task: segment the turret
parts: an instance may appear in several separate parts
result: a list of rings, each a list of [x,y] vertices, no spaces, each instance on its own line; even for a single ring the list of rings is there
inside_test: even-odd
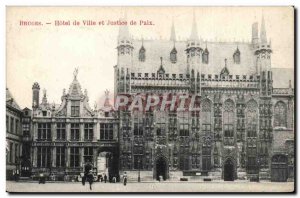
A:
[[[130,35],[128,27],[126,22],[126,25],[122,25],[119,29],[118,42],[117,48],[118,52],[118,63],[116,67],[115,68],[115,73],[117,78],[115,78],[117,82],[115,82],[116,87],[118,91],[114,94],[129,92],[130,90],[130,69],[132,65],[133,51],[133,44],[132,39]],[[123,19],[120,20],[124,21],[127,21],[127,17],[125,12],[125,15]]]
[[[38,83],[36,82],[35,82],[32,87],[32,108],[35,109],[39,107],[39,95],[40,87]]]
[[[187,42],[186,50],[187,58],[187,74],[191,75],[193,72],[195,76],[197,73],[201,74],[201,57],[202,49],[200,46],[200,41],[198,35],[197,27],[195,18],[195,14],[194,12],[193,18],[193,22],[191,34]],[[193,81],[191,81],[191,92],[197,94],[197,95],[201,95],[201,89],[200,85],[198,85],[196,86],[197,81],[193,79]]]
[[[258,23],[256,22],[252,24],[252,41],[253,47],[256,47],[259,41],[258,34]]]
[[[267,33],[266,33],[264,17],[262,16],[260,39],[258,44],[255,48],[255,54],[258,61],[258,63],[257,61],[260,77],[260,93],[262,97],[266,96],[270,97],[272,93],[272,81],[271,60],[271,55],[272,51],[271,47],[271,43],[267,41]]]

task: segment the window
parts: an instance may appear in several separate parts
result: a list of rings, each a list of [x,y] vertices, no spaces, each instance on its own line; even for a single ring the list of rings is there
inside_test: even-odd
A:
[[[149,74],[147,73],[145,73],[145,78],[148,78]]]
[[[9,162],[12,163],[13,163],[13,144],[11,141],[9,151]]]
[[[170,55],[170,59],[171,63],[176,63],[177,61],[177,51],[175,47],[174,47],[171,52]]]
[[[250,100],[247,104],[247,110],[246,115],[247,123],[246,121],[247,126],[246,131],[247,129],[247,137],[257,137],[257,130],[258,112],[258,107],[257,103],[253,100]]]
[[[209,53],[207,48],[206,48],[203,53],[202,56],[202,63],[204,64],[208,64],[209,62]]]
[[[84,150],[84,162],[93,162],[93,147],[85,147]]]
[[[43,117],[46,117],[47,115],[47,111],[42,111]]]
[[[17,134],[21,133],[19,131],[19,121],[20,120],[16,119],[15,126],[16,134]]]
[[[40,168],[46,168],[51,167],[51,152],[49,147],[37,147],[37,167]]]
[[[200,155],[196,154],[193,154],[192,157],[192,168],[194,169],[198,169],[200,166]]]
[[[236,80],[239,80],[239,75],[236,75]]]
[[[134,123],[134,135],[137,136],[142,136],[143,134],[143,124],[141,123]]]
[[[211,120],[212,112],[211,114],[212,105],[211,101],[208,99],[206,99],[202,101],[201,108],[202,124],[202,129],[203,133],[210,133],[211,131]]]
[[[235,64],[240,64],[240,60],[241,62],[240,57],[240,52],[238,48],[237,48],[233,55],[233,59]]]
[[[51,140],[51,124],[49,123],[38,123],[38,139],[41,140]]]
[[[145,49],[143,45],[142,46],[139,51],[139,60],[140,62],[144,62],[146,57],[145,56]]]
[[[63,147],[56,147],[56,167],[64,167],[65,165],[65,148]]]
[[[165,136],[166,134],[166,130],[165,126],[166,128],[165,123],[157,123],[157,128],[156,135],[159,136]]]
[[[20,161],[19,156],[19,145],[17,144],[15,144],[15,163],[19,163],[19,159]]]
[[[176,78],[176,74],[172,74],[172,78],[175,79]]]
[[[65,140],[66,136],[65,138],[66,134],[66,124],[64,123],[57,123],[57,140]]]
[[[137,145],[133,147],[133,153],[134,155],[133,154],[134,169],[143,169],[143,153],[144,149],[143,145]]]
[[[6,115],[6,129],[9,133],[10,132],[9,125],[9,116]]]
[[[113,138],[113,124],[109,123],[101,123],[100,126],[100,139],[103,140],[112,140]]]
[[[287,127],[287,108],[285,103],[281,101],[280,101],[276,103],[274,109],[274,127]]]
[[[71,147],[70,150],[70,167],[79,167],[79,148],[77,147]]]
[[[234,145],[234,109],[234,105],[233,101],[229,99],[230,100],[226,100],[224,104],[223,123],[224,121],[224,144],[226,145],[230,145],[230,146]]]
[[[78,123],[71,123],[71,140],[74,141],[79,141],[80,130],[79,125]]]
[[[93,124],[91,123],[87,123],[89,124],[84,124],[84,140],[93,140]]]
[[[211,168],[211,147],[208,145],[203,145],[202,150],[202,167],[203,171],[209,171]]]
[[[80,109],[80,101],[79,100],[77,101],[71,101],[71,116],[76,117],[80,116],[79,115]]]
[[[138,77],[141,78],[142,74],[140,73],[138,73]]]
[[[152,73],[152,78],[155,78],[155,73]]]
[[[187,124],[180,124],[179,133],[180,136],[189,136],[189,125]]]
[[[10,122],[10,132],[12,133],[16,132],[14,130],[14,119],[15,118],[11,117]]]

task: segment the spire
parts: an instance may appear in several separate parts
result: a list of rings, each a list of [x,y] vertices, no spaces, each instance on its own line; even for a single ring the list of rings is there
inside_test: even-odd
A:
[[[176,37],[174,23],[174,19],[173,17],[172,22],[171,33],[170,40],[175,42],[176,41]]]
[[[42,104],[47,104],[47,96],[46,89],[43,89],[43,93]]]
[[[197,27],[195,16],[195,10],[193,13],[193,20],[192,29],[190,37],[190,40],[196,41],[194,40],[199,40],[198,36]]]
[[[118,40],[129,39],[130,39],[130,35],[128,27],[128,25],[120,25],[119,31]],[[125,9],[124,13],[124,17],[119,19],[122,21],[126,21],[127,24],[127,13]]]
[[[262,15],[261,30],[260,35],[261,43],[267,43],[267,39],[265,25],[264,15]]]

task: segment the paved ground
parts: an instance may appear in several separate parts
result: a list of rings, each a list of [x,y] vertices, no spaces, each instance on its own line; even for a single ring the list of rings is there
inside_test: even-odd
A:
[[[126,187],[120,183],[94,183],[91,190],[89,189],[89,185],[82,186],[82,184],[77,182],[75,183],[49,183],[43,184],[24,182],[16,182],[8,181],[7,183],[6,190],[9,192],[230,192],[234,191],[239,192],[292,192],[294,188],[294,182],[279,183],[263,182],[258,183],[254,182],[210,182],[164,182],[158,183],[159,182],[132,183],[128,183]]]

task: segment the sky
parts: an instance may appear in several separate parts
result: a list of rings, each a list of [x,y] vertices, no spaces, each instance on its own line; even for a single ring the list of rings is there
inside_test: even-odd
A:
[[[193,12],[195,12],[198,34],[203,40],[214,41],[251,41],[251,27],[254,22],[258,22],[260,27],[262,14],[264,15],[268,40],[271,39],[273,52],[272,57],[272,67],[294,68],[294,16],[292,7],[168,7],[59,7],[7,7],[6,40],[6,84],[10,91],[21,108],[32,107],[32,86],[34,82],[39,82],[41,89],[40,97],[45,89],[47,90],[48,102],[60,104],[64,87],[67,92],[73,79],[73,71],[78,68],[78,78],[83,91],[87,88],[90,106],[94,108],[94,103],[98,103],[98,107],[103,104],[104,92],[107,88],[113,96],[114,86],[114,72],[113,68],[117,63],[117,41],[119,26],[53,26],[55,20],[74,21],[92,20],[97,22],[103,20],[117,21],[127,12],[127,21],[152,21],[154,25],[142,26],[129,26],[129,31],[134,38],[155,39],[170,39],[172,19],[174,22],[177,40],[186,40],[190,35],[192,24]],[[44,26],[20,26],[20,21],[40,21]],[[52,25],[46,25],[48,21]]]

